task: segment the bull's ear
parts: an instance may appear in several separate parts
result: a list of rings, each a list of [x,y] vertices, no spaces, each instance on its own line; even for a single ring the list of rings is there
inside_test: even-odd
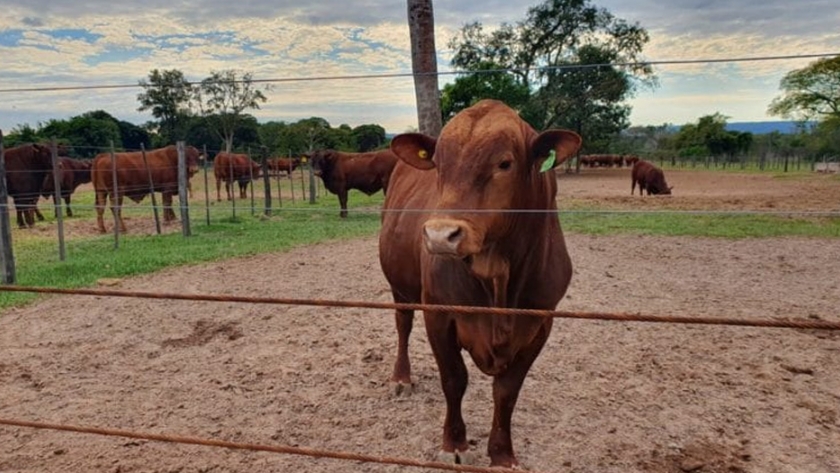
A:
[[[554,129],[542,132],[532,140],[530,148],[530,158],[535,165],[540,166],[546,158],[548,158],[551,151],[555,151],[555,161],[551,167],[554,167],[562,163],[574,155],[581,146],[582,140],[578,134],[567,130]]]
[[[410,165],[418,169],[425,170],[433,169],[436,166],[432,160],[436,145],[436,139],[427,135],[416,133],[406,133],[395,136],[392,140],[390,146],[391,151],[400,159]]]

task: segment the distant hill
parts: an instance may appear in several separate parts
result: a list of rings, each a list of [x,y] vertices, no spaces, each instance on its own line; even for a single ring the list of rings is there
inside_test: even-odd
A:
[[[790,134],[798,132],[798,122],[792,121],[767,121],[763,122],[733,122],[727,124],[726,129],[730,131],[747,132],[755,134],[767,134],[776,131],[783,134]],[[806,122],[805,126],[808,128],[815,126],[815,122]]]

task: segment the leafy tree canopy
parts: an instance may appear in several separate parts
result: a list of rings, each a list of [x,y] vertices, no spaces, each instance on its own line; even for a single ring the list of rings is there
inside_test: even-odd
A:
[[[767,110],[769,114],[798,120],[840,118],[840,56],[832,58],[820,59],[813,62],[804,68],[788,72],[780,82],[780,89],[784,92],[782,96],[774,98]]]
[[[452,62],[454,68],[473,73],[455,80],[455,85],[444,89],[444,108],[449,116],[483,98],[492,97],[506,101],[520,112],[524,118],[536,128],[561,127],[573,129],[583,135],[585,146],[604,140],[606,136],[626,127],[630,109],[625,102],[642,86],[655,87],[656,80],[651,67],[643,62],[642,49],[649,40],[647,31],[637,24],[631,24],[594,5],[588,0],[547,0],[529,9],[525,19],[513,24],[504,24],[489,33],[477,22],[466,25],[448,44],[455,52]],[[479,74],[490,74],[488,78],[477,78]]]

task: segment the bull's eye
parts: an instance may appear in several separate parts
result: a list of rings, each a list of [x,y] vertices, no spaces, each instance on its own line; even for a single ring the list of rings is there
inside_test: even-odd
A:
[[[502,170],[506,170],[510,169],[512,165],[512,161],[510,160],[503,160],[505,161],[501,161],[498,165],[498,169]]]

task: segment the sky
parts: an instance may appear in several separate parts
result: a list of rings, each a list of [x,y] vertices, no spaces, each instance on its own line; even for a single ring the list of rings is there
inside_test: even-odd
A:
[[[101,108],[117,118],[139,124],[153,119],[150,113],[137,111],[139,87],[51,92],[44,91],[5,93],[3,89],[108,85],[135,85],[154,69],[180,69],[190,81],[200,81],[214,71],[230,69],[252,72],[254,79],[297,79],[376,74],[402,74],[412,72],[405,0],[237,0],[148,0],[139,3],[116,0],[0,0],[0,129],[8,132],[22,124],[35,126],[52,118],[62,119]],[[840,11],[835,0],[815,0],[796,4],[786,0],[766,0],[757,5],[737,0],[634,0],[593,0],[594,4],[647,29],[651,38],[642,55],[649,61],[715,59],[840,53]],[[774,61],[656,66],[659,88],[641,91],[630,101],[632,125],[684,124],[713,113],[722,113],[731,122],[776,120],[766,114],[768,104],[779,94],[779,82],[786,72],[807,66],[815,58]],[[320,116],[334,126],[379,123],[391,134],[417,128],[413,80],[409,77],[367,79],[306,80],[274,83],[261,110],[251,111],[262,122],[273,120],[290,122]],[[527,11],[538,0],[434,0],[438,71],[451,71],[448,42],[466,22],[479,21],[487,28],[524,19]],[[455,79],[453,75],[441,75],[440,86]]]

